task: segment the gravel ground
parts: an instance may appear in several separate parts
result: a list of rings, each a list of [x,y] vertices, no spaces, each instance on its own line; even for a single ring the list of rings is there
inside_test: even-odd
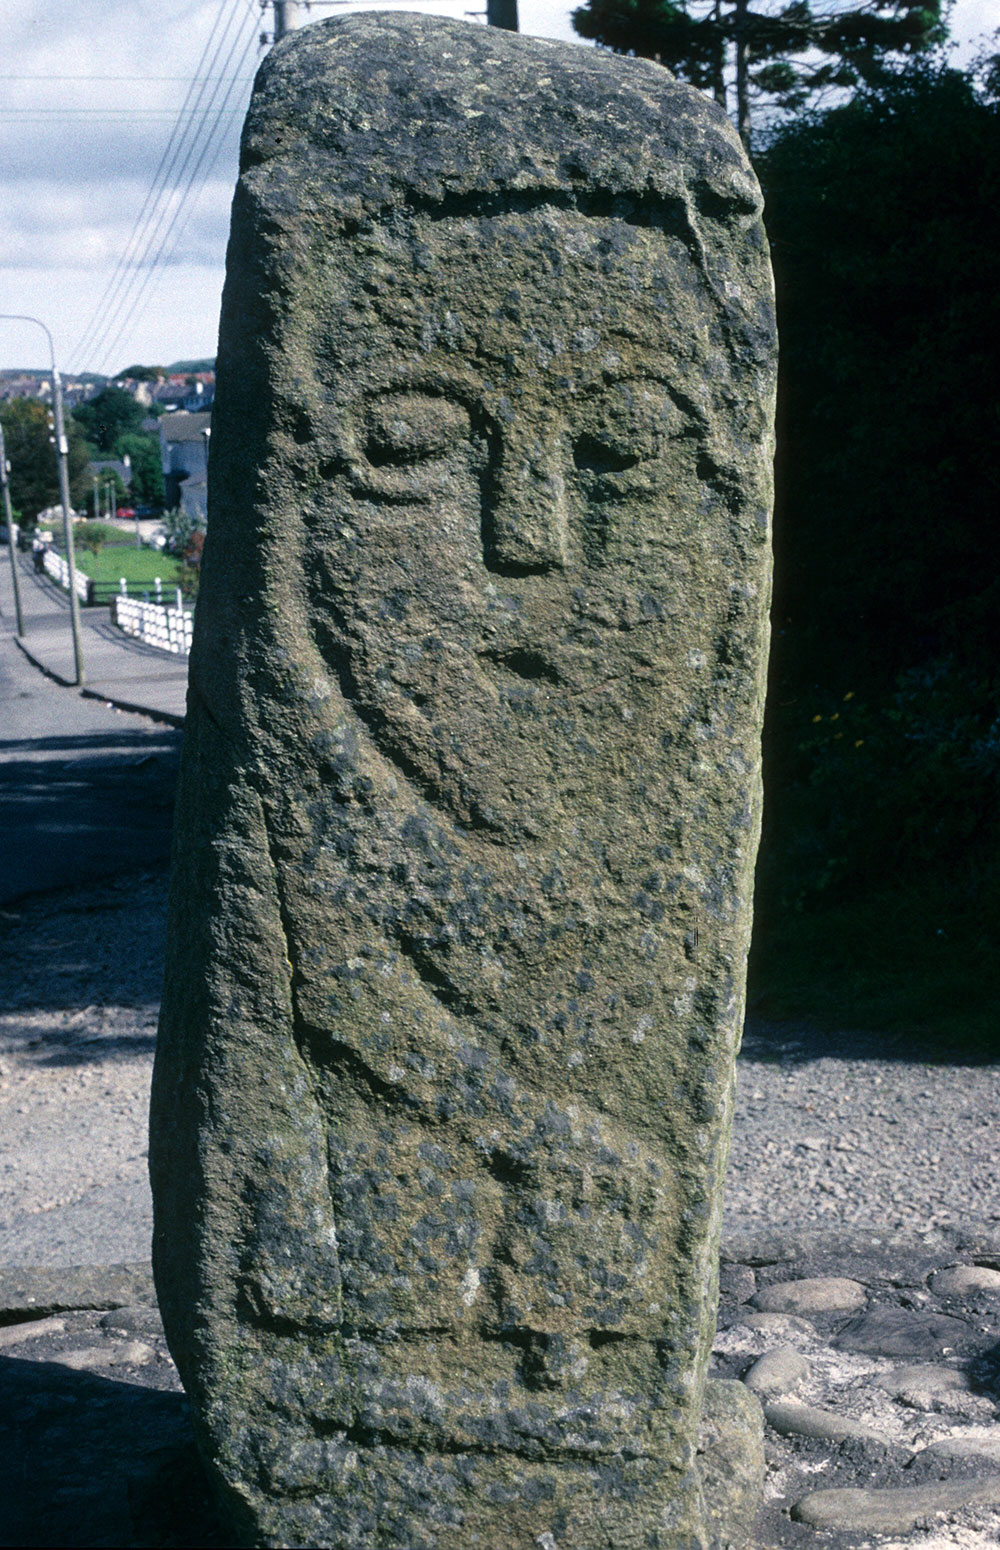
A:
[[[151,1230],[146,1133],[148,1098],[161,978],[166,885],[162,874],[123,877],[94,887],[46,894],[0,911],[0,1266],[106,1263],[148,1259]]]
[[[928,1306],[927,1264],[1000,1264],[996,1250],[977,1260],[968,1245],[979,1228],[995,1246],[1000,1215],[1000,1161],[995,1116],[1000,1108],[1000,1066],[930,1065],[861,1035],[821,1036],[797,1026],[753,1023],[742,1054],[727,1203],[723,1306],[716,1360],[733,1377],[778,1341],[778,1357],[797,1360],[805,1373],[800,1396],[839,1426],[877,1423],[877,1439],[817,1442],[768,1429],[768,1477],[760,1545],[785,1550],[822,1543],[832,1550],[979,1550],[1000,1543],[1000,1436],[994,1423],[995,1398],[970,1395],[959,1357],[943,1357],[962,1393],[929,1400],[912,1414],[878,1390],[879,1377],[899,1360],[845,1354],[829,1344],[839,1322],[746,1313],[755,1288],[787,1276],[859,1276],[872,1307],[887,1302],[897,1319],[919,1321]],[[92,1265],[148,1260],[151,1214],[146,1168],[146,1115],[161,975],[166,883],[160,871],[34,897],[0,912],[0,1267]],[[60,1488],[50,1490],[26,1467],[14,1514],[20,1543],[216,1544],[180,1395],[147,1391],[177,1379],[149,1331],[108,1325],[108,1316],[81,1313],[24,1325],[24,1343],[4,1353],[16,1383],[0,1418],[27,1457],[46,1456]],[[969,1470],[992,1476],[984,1497],[934,1510],[904,1533],[815,1532],[789,1516],[804,1491],[845,1486],[873,1513],[883,1487],[934,1482],[939,1493],[959,1491]],[[987,1461],[930,1466],[912,1452],[938,1436],[985,1436]],[[36,1388],[47,1405],[83,1404],[88,1452],[63,1430],[51,1433]],[[210,1525],[174,1524],[167,1507],[177,1502]],[[920,1258],[920,1242],[938,1256],[908,1273],[899,1255]],[[873,1233],[861,1258],[849,1243],[864,1228]],[[55,1539],[46,1526],[56,1508],[63,1513]],[[65,1491],[70,1490],[73,1522],[65,1521]],[[112,1366],[89,1371],[102,1352]]]
[[[0,1265],[94,1263],[144,1259],[148,1253],[150,1212],[146,1171],[146,1107],[160,985],[166,884],[161,872],[36,897],[0,913]],[[858,1035],[820,1036],[790,1025],[751,1025],[741,1060],[726,1216],[726,1234],[857,1228],[906,1231],[931,1239],[942,1230],[1000,1224],[1000,1066],[935,1065],[886,1054],[876,1041]]]
[[[726,1230],[748,1235],[766,1228],[795,1231],[869,1227],[930,1237],[947,1229],[963,1230],[1000,1223],[1000,1065],[949,1064],[907,1059],[898,1047],[887,1057],[884,1043],[864,1034],[820,1035],[788,1024],[750,1024],[739,1063],[737,1107],[727,1191]]]

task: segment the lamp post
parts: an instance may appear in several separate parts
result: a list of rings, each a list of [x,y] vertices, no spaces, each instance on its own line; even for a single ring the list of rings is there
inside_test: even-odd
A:
[[[207,524],[208,471],[211,431],[211,423],[202,430],[204,454],[205,472],[205,519]]]
[[[0,479],[7,532],[15,606],[17,636],[24,636],[24,626],[19,577],[15,553],[14,526],[13,522],[9,489],[9,471],[6,456],[2,425],[0,423]]]
[[[60,497],[63,516],[63,531],[68,571],[71,625],[73,644],[76,686],[82,686],[85,680],[81,636],[79,602],[76,587],[75,553],[72,528],[68,473],[68,444],[64,426],[61,380],[55,362],[54,347],[50,331],[40,319],[29,315],[17,314],[0,314],[0,319],[11,321],[26,321],[40,327],[48,339],[53,387],[53,402]]]

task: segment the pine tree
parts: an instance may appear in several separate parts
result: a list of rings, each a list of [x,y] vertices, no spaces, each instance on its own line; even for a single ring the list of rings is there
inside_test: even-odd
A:
[[[745,145],[750,145],[752,108],[768,104],[787,111],[803,107],[828,88],[854,89],[879,83],[900,59],[925,51],[945,41],[944,0],[830,0],[816,7],[807,0],[632,0],[590,0],[571,15],[577,33],[614,50],[660,61],[685,80],[711,93],[725,110],[735,106],[735,122]]]

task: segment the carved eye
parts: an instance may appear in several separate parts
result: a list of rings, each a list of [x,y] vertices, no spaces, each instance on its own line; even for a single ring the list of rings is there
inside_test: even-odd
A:
[[[663,456],[667,443],[683,431],[683,422],[676,405],[658,384],[635,382],[618,384],[611,392],[592,401],[587,418],[573,441],[574,462],[578,473],[591,483],[595,493],[623,491],[627,488],[617,477]]]
[[[450,447],[470,435],[470,422],[466,409],[448,399],[421,394],[399,394],[371,407],[368,418],[365,451],[369,463],[374,466],[414,464],[440,455]]]
[[[584,434],[575,440],[573,446],[574,462],[578,470],[599,475],[622,472],[634,466],[639,460],[639,453],[621,440],[606,434]]]

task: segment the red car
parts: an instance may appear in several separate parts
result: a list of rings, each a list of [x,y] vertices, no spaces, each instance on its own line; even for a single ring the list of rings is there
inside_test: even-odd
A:
[[[118,506],[116,510],[116,516],[120,519],[134,519],[136,515],[135,509],[131,507]]]

